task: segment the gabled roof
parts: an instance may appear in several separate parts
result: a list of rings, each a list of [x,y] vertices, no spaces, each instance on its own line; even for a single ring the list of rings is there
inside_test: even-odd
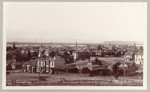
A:
[[[82,65],[86,65],[87,64],[87,60],[79,60],[74,63],[66,64],[70,66]]]
[[[99,60],[102,64],[102,66],[109,66],[110,65],[107,61],[99,59],[101,60]],[[89,60],[91,61],[87,61],[90,62],[97,62],[94,60]]]
[[[14,63],[13,59],[8,59],[10,60],[5,60],[7,61],[7,65],[12,63],[13,61]]]
[[[125,52],[124,56],[125,55],[129,55],[131,56],[135,53],[132,52]]]
[[[91,61],[86,61],[89,62],[97,62],[94,60],[89,60]]]
[[[37,62],[37,60],[31,60],[25,63],[27,65],[36,66]]]
[[[36,60],[41,61],[52,60],[54,58],[50,57],[47,57],[49,58],[39,58]]]
[[[22,62],[12,62],[11,65],[22,65]]]
[[[137,52],[139,53],[135,53],[135,55],[143,55],[143,53]]]
[[[59,56],[55,56],[51,61],[55,62],[59,61],[57,62],[66,61],[64,59]]]
[[[131,62],[126,62],[122,63],[122,67],[124,65],[128,65],[126,66],[131,67],[132,66],[134,62],[129,61]]]

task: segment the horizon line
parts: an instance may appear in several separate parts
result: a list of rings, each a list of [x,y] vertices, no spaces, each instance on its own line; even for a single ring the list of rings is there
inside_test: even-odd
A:
[[[80,43],[85,44],[101,44],[107,42],[134,42],[134,43],[138,42],[142,42],[143,44],[143,41],[128,41],[114,40],[113,41],[109,40],[111,41],[107,41],[95,42],[77,42],[79,41],[71,42],[63,42],[57,41],[59,42],[55,41],[55,42],[50,41],[52,42],[44,41],[40,41],[36,42],[34,41],[35,42],[31,41],[6,41],[6,43],[77,43],[82,44]]]

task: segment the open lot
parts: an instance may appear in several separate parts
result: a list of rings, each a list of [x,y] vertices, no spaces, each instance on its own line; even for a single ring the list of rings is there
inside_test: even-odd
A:
[[[117,81],[114,76],[94,76],[92,77],[88,75],[78,74],[70,73],[60,72],[57,74],[46,74],[30,73],[13,73],[8,74],[6,80],[7,78],[7,86],[39,86],[43,85],[42,86],[46,85],[53,86],[57,85],[57,86],[61,85],[76,86],[142,86],[143,84],[143,82],[142,75],[125,76],[120,76]],[[39,77],[41,77],[47,80],[41,81],[39,79]]]

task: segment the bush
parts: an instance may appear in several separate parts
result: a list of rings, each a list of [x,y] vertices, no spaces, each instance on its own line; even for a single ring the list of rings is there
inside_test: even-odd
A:
[[[84,74],[89,74],[90,72],[90,71],[87,67],[83,67],[85,68],[82,68],[81,73]]]
[[[105,75],[110,75],[111,73],[110,69],[106,69],[102,70],[102,75],[107,76]]]
[[[124,70],[123,69],[119,69],[118,71],[119,75],[123,75],[122,76],[124,75]]]

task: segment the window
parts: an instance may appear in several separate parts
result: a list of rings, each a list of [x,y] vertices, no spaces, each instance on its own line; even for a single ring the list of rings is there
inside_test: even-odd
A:
[[[42,68],[44,66],[44,62],[42,60],[41,64]]]
[[[45,66],[45,60],[43,63],[43,66]]]
[[[37,61],[37,65],[39,65],[39,61]]]
[[[53,68],[55,64],[55,63],[54,61],[53,64]]]
[[[143,61],[143,57],[141,60]]]
[[[50,62],[50,67],[54,67],[54,62]]]
[[[48,61],[47,64],[45,61],[46,67],[49,67]]]
[[[51,66],[53,66],[53,62],[52,61]]]

